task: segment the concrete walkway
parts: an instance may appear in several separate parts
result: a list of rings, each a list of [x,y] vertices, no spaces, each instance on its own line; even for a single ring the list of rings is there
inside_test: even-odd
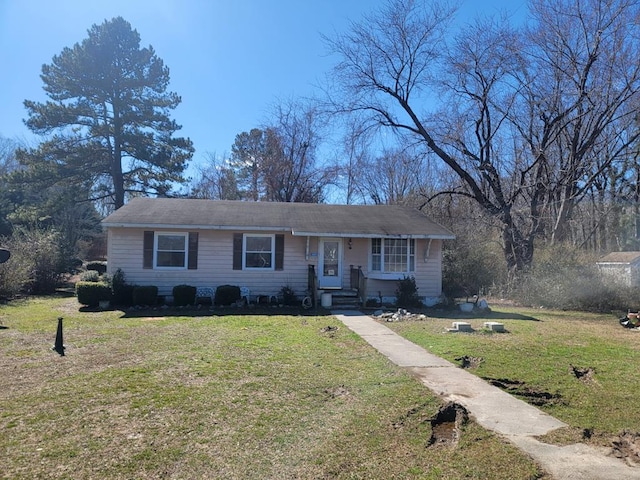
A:
[[[445,401],[454,401],[464,406],[480,425],[503,436],[533,458],[546,471],[558,480],[625,480],[640,479],[640,468],[631,466],[622,460],[608,455],[608,449],[601,449],[583,444],[557,446],[543,443],[533,438],[568,425],[489,384],[476,376],[410,342],[370,317],[356,311],[335,311],[331,313],[353,331],[397,365],[410,369],[422,383]]]

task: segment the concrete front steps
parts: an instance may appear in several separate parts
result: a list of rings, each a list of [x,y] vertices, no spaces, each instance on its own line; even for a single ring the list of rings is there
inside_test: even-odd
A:
[[[359,301],[357,290],[345,289],[338,289],[334,290],[330,289],[326,289],[321,291],[319,298],[321,306],[328,308],[356,309],[361,307]],[[330,294],[330,299],[326,296]]]

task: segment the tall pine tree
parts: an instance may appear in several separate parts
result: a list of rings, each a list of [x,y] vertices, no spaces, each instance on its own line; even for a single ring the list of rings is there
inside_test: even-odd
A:
[[[51,64],[43,66],[41,77],[49,100],[43,103],[26,100],[24,104],[28,112],[27,127],[46,138],[37,148],[19,151],[19,159],[26,168],[19,175],[23,182],[53,184],[75,189],[80,186],[88,188],[94,201],[100,201],[116,209],[124,204],[128,196],[169,193],[173,184],[186,181],[182,175],[194,151],[190,139],[172,136],[181,128],[168,114],[182,101],[178,95],[168,91],[169,71],[152,47],[140,48],[140,35],[121,16],[91,27],[86,39],[54,56]]]

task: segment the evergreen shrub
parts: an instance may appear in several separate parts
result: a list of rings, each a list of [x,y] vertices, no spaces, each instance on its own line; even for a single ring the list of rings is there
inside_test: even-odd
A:
[[[113,298],[113,303],[120,306],[131,306],[133,302],[133,292],[134,286],[127,284],[124,272],[119,267],[111,278],[111,283]]]
[[[100,280],[100,275],[97,271],[93,270],[88,270],[86,271],[81,273],[80,276],[80,281],[87,282],[99,282]]]
[[[195,286],[185,285],[180,285],[174,286],[172,292],[174,301],[174,305],[179,306],[183,306],[192,305],[195,303],[196,297],[197,288]]]
[[[138,305],[153,306],[157,304],[158,298],[158,286],[134,286],[132,294],[133,302],[134,305]]]
[[[400,307],[419,307],[423,305],[417,292],[418,288],[416,285],[415,278],[405,276],[403,279],[398,281],[397,287],[395,292],[396,294],[396,305]]]
[[[241,292],[240,287],[231,285],[221,285],[216,288],[214,305],[226,306],[231,305],[235,303],[241,299]]]
[[[106,283],[87,281],[78,281],[75,286],[77,298],[79,303],[90,307],[97,307],[101,301],[107,301],[111,300],[111,287]]]

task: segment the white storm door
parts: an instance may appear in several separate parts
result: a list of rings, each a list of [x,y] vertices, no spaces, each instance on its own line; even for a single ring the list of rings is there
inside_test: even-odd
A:
[[[342,288],[342,240],[333,238],[319,238],[318,273],[319,288]]]

